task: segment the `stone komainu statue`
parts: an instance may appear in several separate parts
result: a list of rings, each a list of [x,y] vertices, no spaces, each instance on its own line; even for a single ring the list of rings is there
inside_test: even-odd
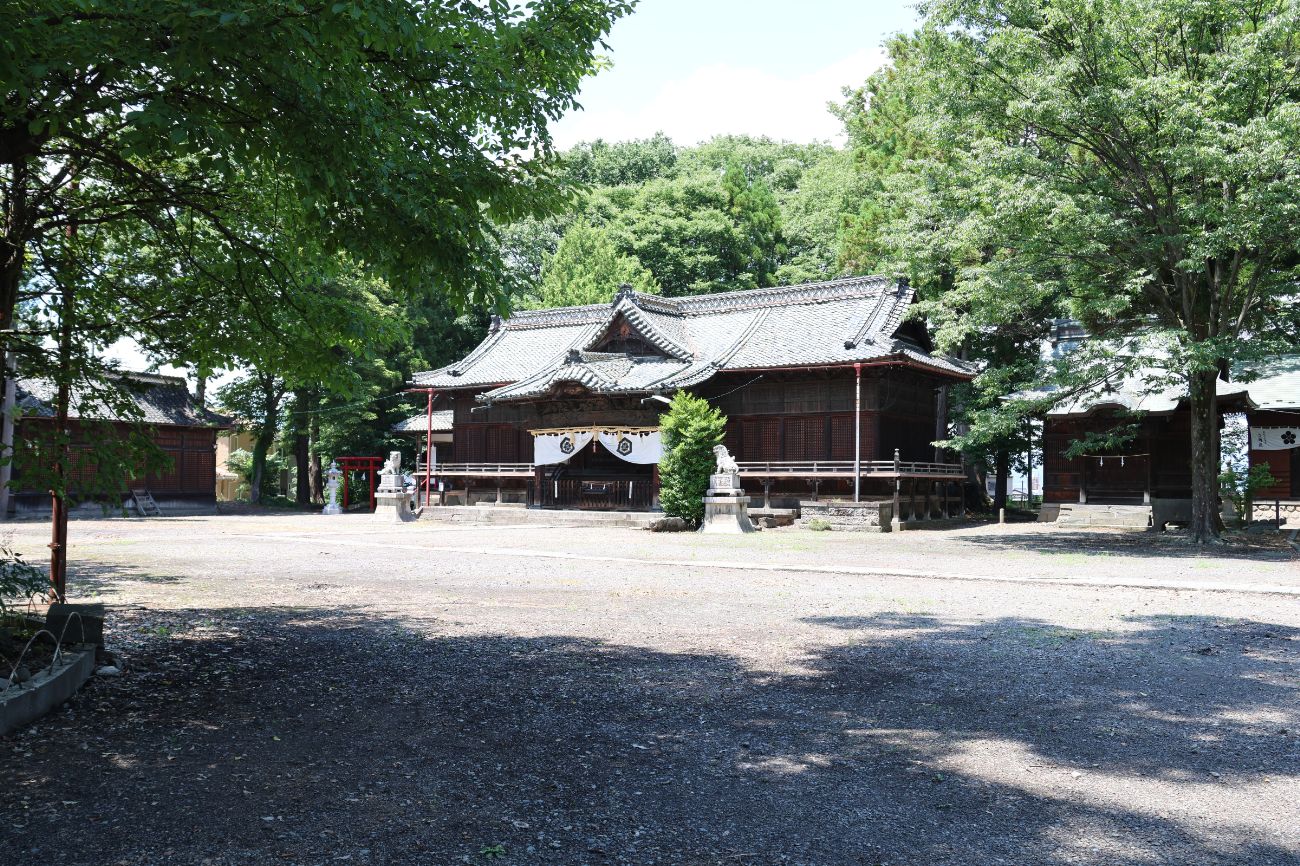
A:
[[[738,473],[738,466],[735,460],[724,445],[718,445],[713,448],[716,460],[716,474],[734,474]]]
[[[400,451],[391,451],[388,459],[385,464],[382,474],[389,475],[401,475],[401,455]]]

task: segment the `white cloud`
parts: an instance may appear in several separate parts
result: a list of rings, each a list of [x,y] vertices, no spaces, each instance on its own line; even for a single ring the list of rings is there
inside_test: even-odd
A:
[[[622,140],[647,137],[662,129],[679,145],[690,145],[720,134],[747,134],[803,142],[818,140],[842,141],[842,126],[826,107],[829,102],[842,100],[841,88],[859,85],[886,61],[883,48],[865,49],[806,74],[785,78],[753,68],[718,64],[697,67],[682,77],[666,80],[649,101],[637,107],[606,103],[604,96],[587,101],[585,110],[565,117],[554,129],[557,144],[563,148],[590,139]]]

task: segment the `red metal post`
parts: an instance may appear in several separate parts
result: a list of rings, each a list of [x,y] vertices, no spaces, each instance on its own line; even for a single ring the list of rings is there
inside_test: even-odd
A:
[[[432,428],[432,411],[433,389],[427,389],[427,418],[426,441],[426,466],[425,489],[425,507],[430,506],[431,502],[430,498],[432,463],[432,444],[431,440]]]
[[[854,363],[855,377],[855,433],[854,456],[854,502],[860,502],[861,458],[861,381],[862,363]]]

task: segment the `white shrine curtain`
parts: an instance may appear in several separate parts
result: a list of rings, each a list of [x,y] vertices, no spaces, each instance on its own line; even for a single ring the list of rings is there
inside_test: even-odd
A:
[[[1252,427],[1250,429],[1250,447],[1254,450],[1285,450],[1300,447],[1300,426],[1292,427]]]
[[[534,433],[534,465],[548,465],[566,462],[593,440],[594,430],[576,431]]]
[[[606,449],[625,461],[636,464],[656,464],[660,462],[663,453],[660,432],[656,430],[624,431],[603,430],[599,432],[599,440]]]

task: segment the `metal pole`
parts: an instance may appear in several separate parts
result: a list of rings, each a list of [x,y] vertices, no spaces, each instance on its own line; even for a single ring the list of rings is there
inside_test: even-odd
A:
[[[59,357],[59,378],[56,404],[54,484],[52,491],[52,522],[50,574],[52,600],[64,601],[66,597],[67,523],[67,465],[69,457],[68,420],[70,397],[72,322],[74,310],[74,294],[71,285],[64,285],[63,290],[60,330]]]
[[[859,502],[860,498],[861,441],[861,363],[855,363],[855,428],[854,461],[855,470],[854,477],[854,503]]]
[[[432,469],[432,444],[431,440],[432,430],[432,406],[433,390],[428,388],[427,393],[426,462],[425,493],[425,507],[431,506],[430,484]]]
[[[0,465],[0,520],[8,520],[10,497],[10,484],[12,476],[14,420],[17,387],[16,358],[15,353],[9,352],[5,354],[4,381],[3,416],[0,420],[0,456],[5,458]]]

